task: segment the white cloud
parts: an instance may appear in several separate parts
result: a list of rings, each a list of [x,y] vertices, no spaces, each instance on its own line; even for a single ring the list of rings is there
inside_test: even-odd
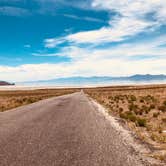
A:
[[[67,41],[70,42],[72,42],[76,44],[85,43],[97,44],[109,42],[115,42],[125,40],[125,39],[143,31],[153,26],[154,24],[155,23],[136,20],[132,20],[128,18],[123,18],[116,20],[112,21],[113,23],[112,27],[104,27],[100,29],[96,30],[87,31],[75,33],[76,34],[71,34],[67,36],[59,38],[46,39],[45,42],[45,46],[48,47],[53,47],[57,46],[57,45]]]
[[[2,80],[13,81],[25,81],[40,80],[44,80],[56,78],[60,77],[81,76],[114,76],[118,76],[131,75],[136,73],[145,74],[149,73],[154,74],[159,74],[163,73],[164,75],[163,71],[166,71],[166,59],[164,58],[162,59],[157,59],[134,61],[125,60],[121,59],[114,59],[110,60],[106,59],[98,60],[94,61],[86,59],[81,61],[74,62],[66,64],[39,64],[33,65],[31,64],[18,66],[16,67],[0,66],[0,76]]]
[[[86,17],[81,17],[76,15],[68,14],[63,14],[63,16],[67,17],[78,20],[83,20],[87,21],[94,22],[104,23],[106,21],[96,18],[92,17],[88,17],[84,16]]]
[[[100,28],[101,29],[86,31],[79,32],[62,37],[58,39],[53,39],[52,43],[55,43],[55,40],[58,41],[57,44],[60,43],[58,42],[63,43],[65,41],[72,42],[77,44],[84,43],[99,44],[105,42],[112,42],[121,41],[129,38],[129,37],[137,35],[139,33],[144,32],[148,32],[154,30],[165,23],[166,17],[166,2],[162,0],[134,0],[136,1],[130,0],[122,0],[117,2],[116,0],[110,0],[106,1],[100,0],[93,0],[92,3],[92,7],[95,9],[102,10],[106,10],[109,12],[115,12],[118,14],[114,18],[110,18],[109,22],[109,26]],[[53,44],[51,44],[51,39],[49,39],[49,45],[53,46]],[[149,13],[149,16],[150,14],[152,18],[147,18]],[[76,18],[76,15],[71,17]],[[46,41],[46,45],[47,47],[47,43]]]
[[[93,47],[105,43],[120,41],[124,41],[142,32],[153,33],[160,26],[165,24],[166,18],[166,1],[162,0],[122,0],[117,2],[117,0],[94,0],[91,7],[97,10],[106,10],[109,12],[115,11],[118,15],[108,21],[109,26],[94,30],[79,32],[57,38],[45,39],[44,42],[45,47],[49,48],[53,48],[67,41],[69,46],[63,47],[63,49],[57,53],[49,54],[40,54],[34,53],[33,56],[66,56],[72,58],[71,62],[52,64],[33,64],[21,65],[16,67],[0,66],[0,78],[4,80],[15,81],[25,81],[50,79],[58,77],[81,76],[99,76],[103,75],[114,76],[132,75],[137,73],[142,74],[162,74],[166,69],[166,48],[159,46],[166,43],[165,36],[139,42],[124,44],[103,48]],[[80,44],[84,44],[88,42],[88,46],[84,47]],[[149,16],[150,12],[152,16]],[[152,17],[154,18],[147,18]]]
[[[59,38],[55,38],[45,39],[44,42],[45,47],[49,48],[53,48],[60,44],[64,43],[65,42],[67,41],[62,37]]]
[[[69,41],[77,43],[94,43],[113,42],[125,40],[127,37],[135,35],[140,32],[141,32],[147,28],[149,28],[153,25],[152,24],[151,22],[147,22],[136,20],[132,20],[128,18],[122,18],[120,19],[114,20],[113,23],[112,27],[104,27],[98,30],[89,31],[76,33],[74,34],[69,35],[65,38]]]
[[[50,54],[46,53],[32,53],[33,56],[40,57],[52,57],[65,56],[64,54],[60,53],[48,53]]]
[[[163,15],[162,12],[165,8],[166,10],[166,2],[163,0],[134,0],[136,1],[130,0],[122,0],[117,3],[117,1],[115,0],[110,0],[106,1],[100,0],[93,0],[92,6],[95,8],[108,10],[112,10],[115,11],[119,13],[123,16],[132,17],[141,17],[148,13],[154,12],[156,14],[162,15],[162,17],[166,18],[166,15]]]
[[[149,42],[141,43],[134,43],[126,44],[118,46],[111,48],[100,49],[84,48],[80,48],[77,46],[71,46],[63,48],[59,55],[60,56],[67,56],[72,58],[71,62],[52,64],[32,64],[22,65],[15,67],[4,66],[0,66],[0,77],[2,80],[15,81],[19,81],[44,80],[56,78],[60,77],[81,76],[106,76],[104,75],[113,76],[120,76],[136,74],[148,74],[146,73],[155,74],[166,74],[164,71],[166,71],[166,60],[165,56],[166,48],[157,46],[164,44],[166,40],[165,35]],[[48,54],[45,56],[57,56],[57,54]],[[145,58],[141,57],[145,56]]]

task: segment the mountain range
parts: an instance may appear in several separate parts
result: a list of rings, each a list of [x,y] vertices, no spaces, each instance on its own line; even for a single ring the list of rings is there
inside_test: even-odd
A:
[[[54,85],[59,85],[59,86],[63,85],[67,86],[68,85],[84,85],[107,84],[116,84],[139,83],[161,83],[166,83],[166,75],[160,74],[162,75],[157,75],[145,74],[147,75],[136,74],[136,75],[120,77],[102,76],[83,77],[73,77],[59,78],[48,80],[43,80],[27,82],[23,82],[23,84],[36,84],[47,85],[45,84]]]

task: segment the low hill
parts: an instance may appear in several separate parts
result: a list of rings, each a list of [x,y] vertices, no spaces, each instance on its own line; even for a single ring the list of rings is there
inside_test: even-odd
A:
[[[2,86],[13,85],[15,84],[11,83],[4,81],[0,81],[0,86]]]

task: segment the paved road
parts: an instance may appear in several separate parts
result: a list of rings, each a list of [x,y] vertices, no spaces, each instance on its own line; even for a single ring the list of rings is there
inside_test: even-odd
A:
[[[26,106],[21,107],[14,110],[8,111],[0,114],[0,166],[130,166],[141,166],[142,164],[131,148],[124,144],[118,133],[110,124],[94,107],[83,93],[81,92],[45,100]]]

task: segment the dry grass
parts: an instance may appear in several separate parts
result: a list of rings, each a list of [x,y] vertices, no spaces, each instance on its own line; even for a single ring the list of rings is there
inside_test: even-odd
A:
[[[16,107],[24,105],[33,103],[38,101],[44,99],[51,97],[59,96],[71,93],[78,91],[78,89],[43,89],[39,90],[29,90],[11,91],[0,91],[0,112],[2,112]]]
[[[157,150],[161,150],[166,152],[166,95],[166,85],[156,85],[154,86],[136,86],[112,87],[94,88],[90,88],[85,90],[89,95],[107,108],[110,114],[123,118],[130,128],[135,131],[140,138],[149,143]],[[157,157],[162,159],[162,154]]]

